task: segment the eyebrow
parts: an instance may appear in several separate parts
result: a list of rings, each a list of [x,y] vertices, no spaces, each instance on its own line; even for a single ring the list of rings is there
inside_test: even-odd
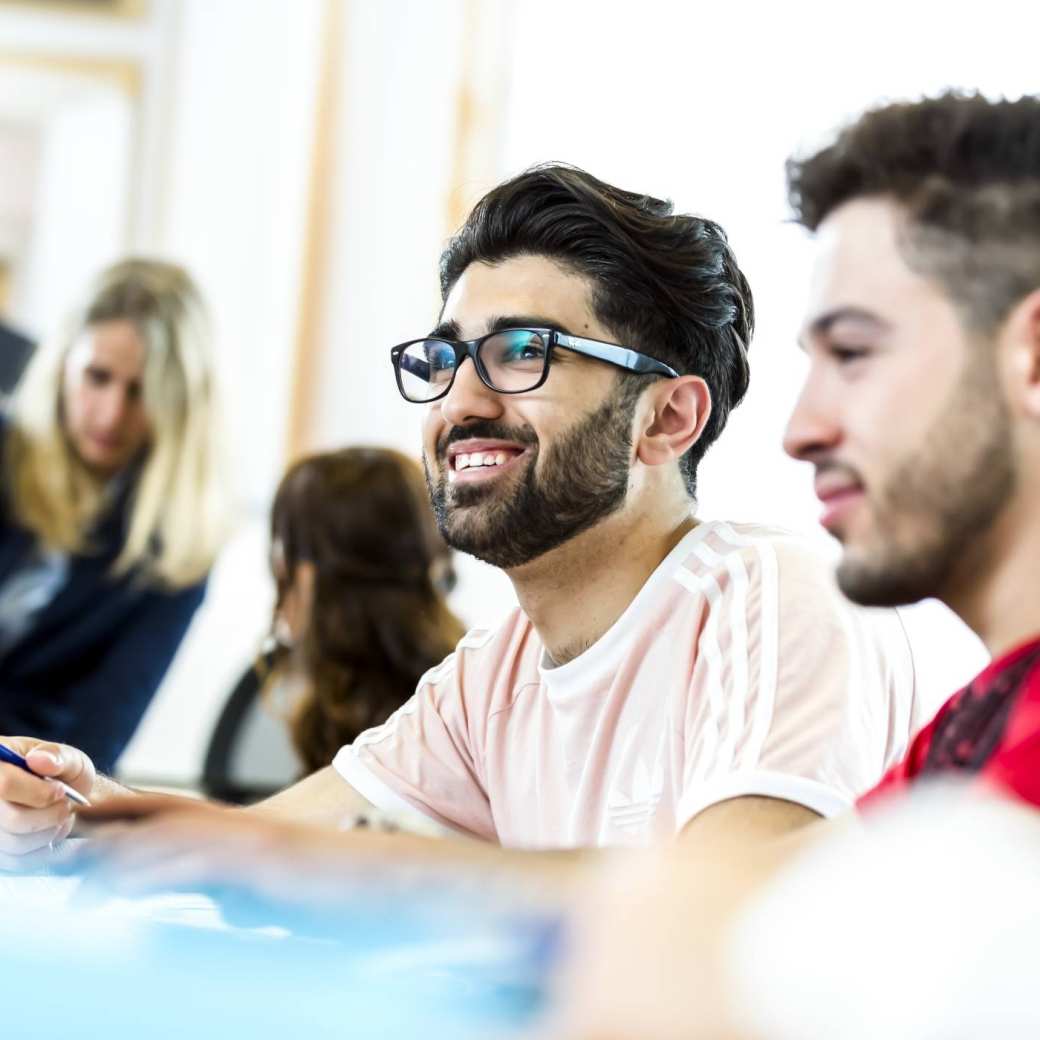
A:
[[[569,336],[571,331],[557,320],[541,315],[505,315],[493,316],[487,322],[487,334],[491,334],[509,329],[544,328],[551,328]],[[461,327],[452,319],[438,324],[430,334],[430,338],[461,339]]]
[[[819,338],[825,336],[832,328],[836,324],[843,321],[849,321],[868,326],[875,330],[884,331],[890,328],[889,324],[875,314],[864,309],[852,306],[837,308],[820,315],[811,322],[806,333],[799,337],[799,345],[804,351],[807,338]]]

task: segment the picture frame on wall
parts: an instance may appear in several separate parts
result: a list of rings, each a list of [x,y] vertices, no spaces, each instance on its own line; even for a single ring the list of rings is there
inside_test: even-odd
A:
[[[3,315],[9,324],[35,340],[50,333],[55,319],[95,271],[126,251],[132,238],[139,168],[141,69],[133,60],[60,54],[11,54],[0,51],[0,263],[5,271]]]
[[[45,13],[124,18],[141,18],[147,13],[148,0],[0,0],[0,8],[20,8]]]

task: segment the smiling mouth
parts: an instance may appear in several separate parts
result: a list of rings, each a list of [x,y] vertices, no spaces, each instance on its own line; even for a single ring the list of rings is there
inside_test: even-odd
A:
[[[449,458],[448,471],[448,481],[453,484],[461,481],[467,483],[494,478],[509,468],[518,459],[527,454],[525,450],[497,448],[490,450],[467,452],[459,452]]]

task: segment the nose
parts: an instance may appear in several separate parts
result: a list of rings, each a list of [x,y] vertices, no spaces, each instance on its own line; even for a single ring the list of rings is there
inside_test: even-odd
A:
[[[107,432],[115,432],[122,424],[127,414],[130,404],[129,395],[125,389],[119,386],[109,386],[101,396],[96,413],[96,418],[100,426]]]
[[[783,438],[784,451],[793,458],[803,461],[810,461],[836,448],[842,439],[842,431],[838,417],[840,410],[832,396],[810,378],[804,386],[789,419]]]
[[[472,361],[466,358],[456,371],[453,384],[448,394],[440,402],[442,416],[449,425],[463,426],[478,420],[490,420],[499,418],[503,410],[502,396],[485,385],[481,380]]]

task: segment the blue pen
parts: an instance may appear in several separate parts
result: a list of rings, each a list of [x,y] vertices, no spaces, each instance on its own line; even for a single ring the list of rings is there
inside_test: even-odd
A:
[[[26,759],[5,745],[0,742],[0,761],[16,766],[35,776],[38,776],[27,763]],[[82,806],[90,807],[90,803],[88,799],[73,788],[60,780],[56,780],[70,800]]]

